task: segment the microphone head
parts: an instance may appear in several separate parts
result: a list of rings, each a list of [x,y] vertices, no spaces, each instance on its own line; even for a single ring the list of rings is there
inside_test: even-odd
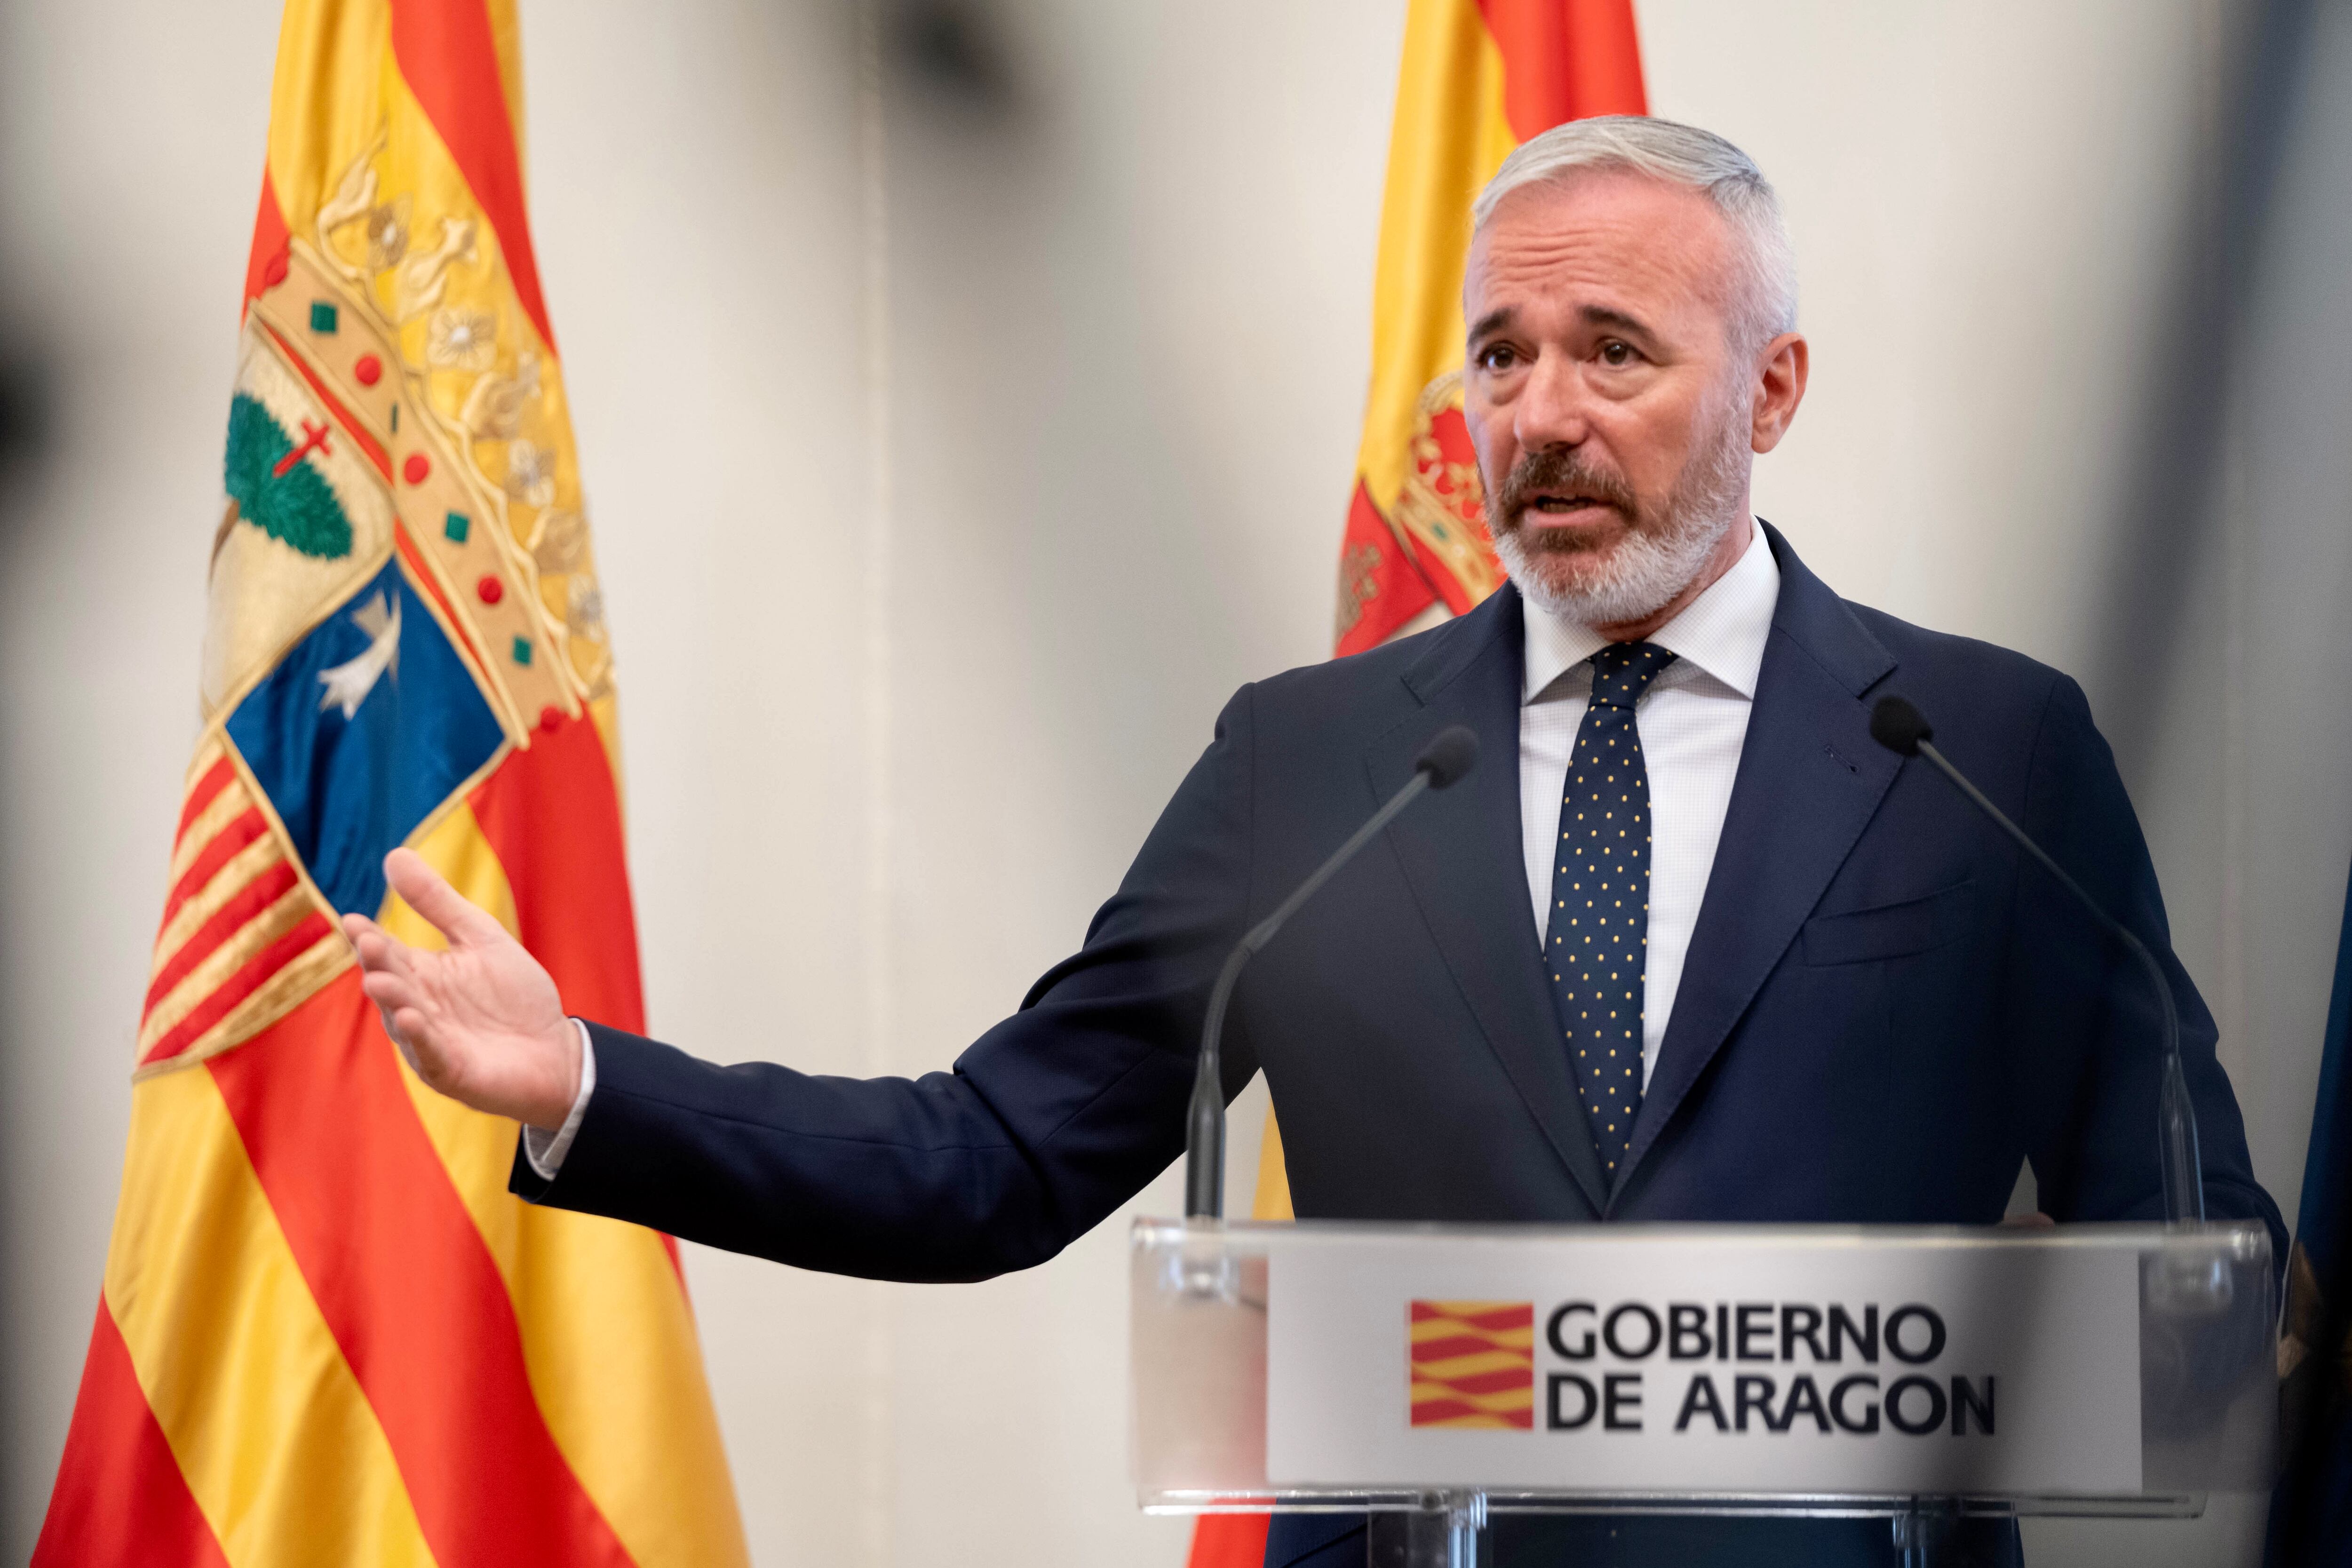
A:
[[[1873,709],[1870,721],[1870,731],[1874,739],[1884,747],[1906,757],[1917,755],[1920,742],[1933,739],[1933,731],[1924,714],[1913,704],[1900,696],[1889,696],[1880,700]]]
[[[1455,725],[1440,731],[1414,760],[1414,772],[1427,775],[1432,789],[1444,790],[1471,772],[1476,762],[1479,745],[1475,733],[1469,727]]]

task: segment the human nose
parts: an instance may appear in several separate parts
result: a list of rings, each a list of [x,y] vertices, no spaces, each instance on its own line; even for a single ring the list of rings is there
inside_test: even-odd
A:
[[[1549,353],[1537,361],[1514,404],[1514,430],[1518,447],[1525,451],[1577,447],[1586,441],[1591,432],[1589,393],[1574,363],[1561,356]]]

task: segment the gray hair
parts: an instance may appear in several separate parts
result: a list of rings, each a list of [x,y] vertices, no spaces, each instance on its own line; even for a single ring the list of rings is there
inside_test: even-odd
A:
[[[1568,121],[1523,143],[1509,154],[1473,205],[1473,230],[1482,230],[1503,198],[1526,184],[1563,181],[1580,171],[1623,170],[1702,193],[1744,242],[1743,290],[1737,316],[1758,345],[1796,327],[1797,287],[1793,249],[1777,194],[1754,162],[1735,144],[1708,132],[1667,120],[1633,116],[1605,116]]]

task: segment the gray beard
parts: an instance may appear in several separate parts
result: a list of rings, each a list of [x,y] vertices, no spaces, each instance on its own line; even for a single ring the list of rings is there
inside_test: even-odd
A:
[[[1738,517],[1748,452],[1727,419],[1708,448],[1695,456],[1678,479],[1656,526],[1633,526],[1607,552],[1529,549],[1524,526],[1496,533],[1494,546],[1507,574],[1528,601],[1557,618],[1586,626],[1615,626],[1646,619],[1671,602],[1695,581]]]

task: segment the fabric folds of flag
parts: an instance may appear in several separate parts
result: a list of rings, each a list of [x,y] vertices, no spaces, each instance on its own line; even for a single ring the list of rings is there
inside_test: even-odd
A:
[[[1461,291],[1472,204],[1507,154],[1522,142],[1573,118],[1648,112],[1632,0],[1410,0],[1392,122],[1374,283],[1371,379],[1339,562],[1334,646],[1340,656],[1366,650],[1431,616],[1466,612],[1504,580],[1486,531],[1482,488],[1462,410],[1463,322]],[[1268,1515],[1204,1515],[1195,1528],[1191,1568],[1255,1568],[1263,1557]],[[1289,1219],[1293,1213],[1277,1123],[1268,1112],[1253,1214],[1259,1219]]]
[[[432,1095],[406,1070],[363,996],[335,917],[364,910],[414,942],[438,939],[384,887],[384,852],[410,844],[545,963],[572,1011],[639,1028],[643,1014],[617,785],[610,661],[558,359],[525,217],[513,0],[288,0],[227,431],[199,683],[205,723],[188,772],[137,1039],[126,1171],[83,1380],[35,1563],[47,1566],[215,1563],[727,1564],[747,1557],[674,1246],[652,1231],[520,1204],[505,1191],[517,1129]]]
[[[2273,1568],[2352,1560],[2352,890],[2348,890],[2330,1003],[2294,1241],[2286,1269],[2286,1300],[2278,1351],[2285,1462],[2273,1499],[2267,1561]]]
[[[1392,126],[1375,275],[1370,385],[1340,559],[1335,642],[1343,656],[1375,646],[1435,606],[1460,615],[1503,580],[1486,534],[1480,482],[1460,409],[1464,329],[1460,298],[1472,204],[1506,156],[1520,142],[1572,118],[1647,112],[1631,0],[1411,0]]]

